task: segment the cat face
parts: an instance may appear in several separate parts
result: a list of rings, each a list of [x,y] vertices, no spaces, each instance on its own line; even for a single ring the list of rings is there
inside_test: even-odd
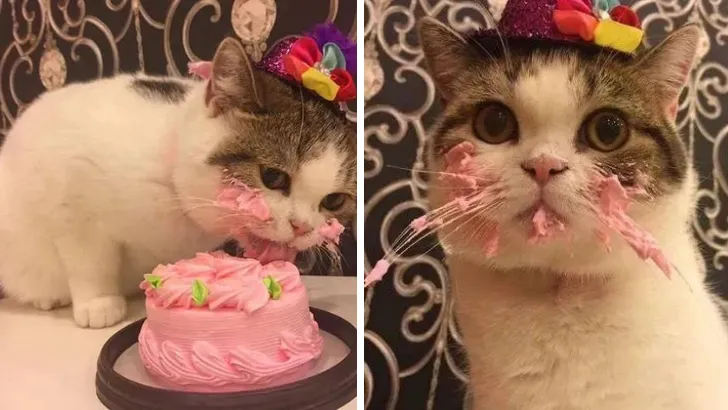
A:
[[[226,40],[219,48],[213,61],[212,74],[204,97],[208,115],[206,133],[216,135],[199,144],[204,155],[196,159],[204,171],[193,177],[199,184],[189,184],[190,197],[201,197],[215,203],[215,195],[226,182],[240,183],[259,193],[269,209],[269,217],[264,221],[237,218],[231,210],[196,205],[194,200],[189,202],[189,214],[205,227],[219,231],[234,231],[239,228],[260,238],[286,244],[301,251],[322,242],[319,229],[334,217],[343,224],[349,223],[355,214],[356,177],[355,128],[335,109],[313,97],[306,91],[283,83],[275,77],[251,68],[244,51],[236,41]]]
[[[598,226],[593,210],[592,183],[598,175],[616,175],[625,188],[644,188],[647,195],[632,208],[632,217],[649,229],[669,215],[683,227],[690,209],[690,188],[693,177],[685,149],[674,125],[677,99],[691,66],[698,35],[696,27],[686,27],[649,52],[634,58],[599,49],[570,46],[553,47],[526,41],[510,41],[508,53],[504,53],[500,43],[494,45],[469,43],[438,23],[428,20],[421,25],[421,38],[430,71],[446,101],[444,112],[432,135],[428,159],[430,171],[441,172],[447,169],[446,152],[465,141],[473,144],[472,162],[480,190],[488,190],[487,196],[463,211],[453,211],[449,217],[458,219],[442,228],[441,240],[450,252],[467,254],[473,259],[485,260],[483,237],[496,228],[499,232],[500,250],[491,262],[508,268],[554,266],[567,270],[565,260],[575,261],[573,244],[579,244],[577,261],[590,260],[592,249],[606,255],[594,234]],[[528,242],[534,215],[539,208],[546,209],[566,225],[566,236],[539,246]],[[441,207],[454,197],[449,185],[436,177],[430,181],[431,208]]]

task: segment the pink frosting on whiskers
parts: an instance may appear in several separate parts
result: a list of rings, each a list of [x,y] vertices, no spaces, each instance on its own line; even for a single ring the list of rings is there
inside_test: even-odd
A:
[[[426,229],[428,226],[427,216],[423,214],[423,216],[417,218],[412,221],[409,226],[416,232],[420,232]]]
[[[415,219],[409,224],[410,228],[414,230],[416,234],[419,233],[426,229],[440,227],[443,223],[441,218],[430,219],[427,214],[422,216]]]
[[[244,216],[250,216],[260,221],[266,221],[270,219],[270,210],[267,204],[263,198],[261,190],[248,187],[247,185],[237,181],[232,181],[225,184],[219,189],[216,203],[220,206],[241,214]]]
[[[383,259],[377,262],[374,267],[366,276],[364,282],[364,286],[367,287],[376,282],[381,280],[391,265],[391,263]]]
[[[196,75],[203,79],[209,79],[211,75],[212,67],[212,63],[208,61],[200,61],[196,62],[188,62],[188,74]]]
[[[532,219],[532,229],[529,238],[529,243],[542,243],[557,234],[565,230],[565,224],[559,219],[557,215],[552,212],[547,208],[543,206],[539,206]]]
[[[324,240],[338,245],[340,241],[340,235],[344,232],[345,228],[336,218],[332,218],[319,228],[319,233]]]
[[[654,237],[626,214],[630,201],[628,193],[619,181],[617,176],[608,177],[599,177],[594,182],[597,198],[597,206],[596,211],[598,219],[608,228],[620,234],[642,260],[650,259],[670,278],[671,272],[669,263]],[[605,243],[605,247],[609,245],[607,233],[602,232],[597,235]]]

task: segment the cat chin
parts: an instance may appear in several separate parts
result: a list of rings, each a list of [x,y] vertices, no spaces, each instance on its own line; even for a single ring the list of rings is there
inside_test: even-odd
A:
[[[290,235],[280,234],[264,230],[260,230],[252,229],[246,233],[253,237],[292,248],[299,252],[307,250],[323,242],[322,238],[317,234],[310,234],[305,236],[292,238]],[[239,241],[240,241],[240,238],[234,238]]]

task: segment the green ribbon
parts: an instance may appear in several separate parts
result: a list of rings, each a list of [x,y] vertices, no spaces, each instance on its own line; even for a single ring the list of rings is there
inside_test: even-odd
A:
[[[335,43],[326,43],[323,47],[323,55],[320,64],[321,67],[329,72],[337,68],[346,69],[346,61],[342,51],[340,49]]]
[[[596,10],[600,10],[608,13],[609,12],[615,7],[619,5],[621,5],[620,4],[619,0],[594,0],[594,7]]]

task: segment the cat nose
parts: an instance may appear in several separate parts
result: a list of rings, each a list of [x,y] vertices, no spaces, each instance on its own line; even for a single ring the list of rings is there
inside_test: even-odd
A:
[[[313,229],[310,225],[305,222],[300,221],[296,220],[289,220],[289,222],[292,228],[293,232],[295,236],[302,236],[307,234],[311,232]]]
[[[545,184],[552,176],[560,174],[569,169],[567,161],[564,159],[556,156],[545,154],[524,161],[521,165],[522,169],[541,185]]]

